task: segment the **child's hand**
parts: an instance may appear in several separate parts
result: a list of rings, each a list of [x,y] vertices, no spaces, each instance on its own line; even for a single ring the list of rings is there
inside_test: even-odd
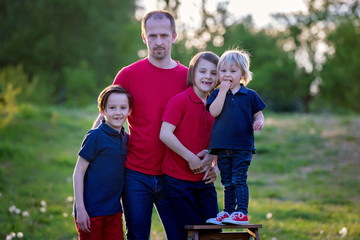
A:
[[[90,233],[90,226],[91,224],[90,219],[86,210],[84,208],[83,210],[79,209],[77,213],[77,217],[76,221],[79,228],[81,230],[86,233]]]
[[[227,93],[230,88],[230,83],[231,85],[230,81],[222,81],[219,86],[219,92],[222,92]]]
[[[186,158],[188,162],[190,169],[196,174],[202,172],[203,168],[202,162],[200,158],[194,154],[190,155],[192,156],[189,156]]]
[[[264,122],[261,120],[257,120],[255,121],[254,121],[253,125],[253,129],[256,131],[261,131],[263,128]]]

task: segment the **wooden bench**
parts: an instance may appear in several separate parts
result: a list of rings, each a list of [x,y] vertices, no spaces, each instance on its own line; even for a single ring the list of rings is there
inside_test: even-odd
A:
[[[259,240],[260,238],[258,229],[263,227],[261,224],[250,224],[248,225],[186,225],[185,228],[188,232],[187,236],[187,240],[212,240],[229,239],[248,240],[253,238]],[[223,229],[235,229],[237,230],[246,229],[246,231],[234,231],[230,232],[220,231]]]

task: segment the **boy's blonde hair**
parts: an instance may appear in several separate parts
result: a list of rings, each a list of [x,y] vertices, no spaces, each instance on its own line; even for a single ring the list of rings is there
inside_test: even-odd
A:
[[[226,63],[230,64],[234,64],[241,69],[244,78],[241,79],[241,82],[245,85],[247,85],[252,79],[252,73],[250,70],[250,58],[249,53],[244,50],[235,48],[237,49],[228,50],[223,53],[219,60],[218,66],[217,69],[218,73],[220,73],[220,69],[223,64]]]

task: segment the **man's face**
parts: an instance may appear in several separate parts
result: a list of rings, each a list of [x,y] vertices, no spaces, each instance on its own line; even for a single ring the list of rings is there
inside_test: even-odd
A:
[[[149,56],[157,60],[161,60],[166,57],[170,57],[171,53],[171,47],[176,38],[176,34],[173,35],[171,28],[170,20],[166,18],[160,19],[155,19],[151,18],[147,20],[145,27],[146,33],[142,36],[145,43],[147,45]]]

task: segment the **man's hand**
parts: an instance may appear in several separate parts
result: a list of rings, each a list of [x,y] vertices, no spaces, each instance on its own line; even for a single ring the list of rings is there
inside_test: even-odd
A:
[[[202,181],[208,180],[204,183],[209,184],[213,183],[216,179],[219,172],[219,170],[217,166],[212,166],[210,167],[206,170],[206,171],[204,176],[202,180],[204,180]]]
[[[210,167],[212,166],[212,162],[214,161],[215,156],[213,155],[208,154],[208,150],[205,149],[203,150],[196,155],[202,160],[202,164],[204,168],[203,171],[203,172],[208,168],[206,167]]]

